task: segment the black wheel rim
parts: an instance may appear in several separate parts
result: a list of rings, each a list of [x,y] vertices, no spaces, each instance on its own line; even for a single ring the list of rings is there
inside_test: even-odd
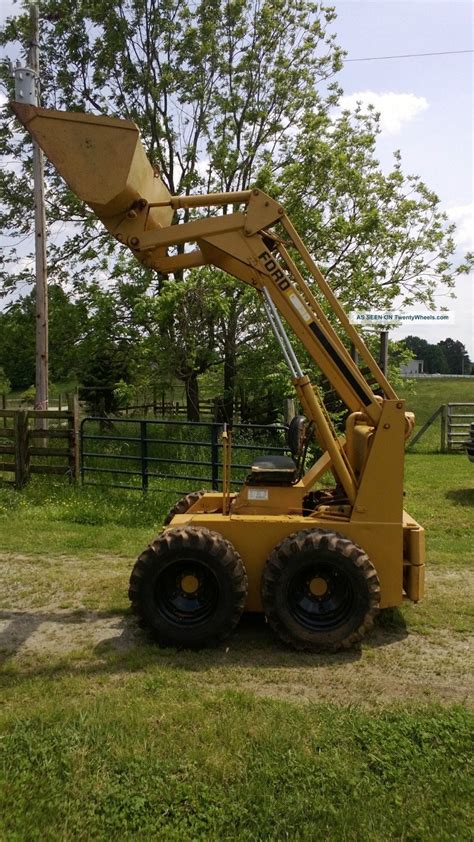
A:
[[[202,561],[182,559],[174,562],[166,567],[158,576],[155,587],[155,602],[160,613],[170,622],[181,628],[186,627],[194,627],[207,621],[215,612],[219,599],[219,588],[216,576]]]
[[[313,632],[328,632],[335,631],[346,623],[353,615],[356,598],[353,582],[347,573],[331,564],[322,562],[311,563],[301,570],[289,581],[287,593],[287,603],[290,614],[302,627]]]

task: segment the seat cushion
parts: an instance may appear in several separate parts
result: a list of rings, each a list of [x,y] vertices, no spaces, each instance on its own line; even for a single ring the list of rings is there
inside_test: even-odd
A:
[[[290,457],[281,455],[269,455],[256,460],[251,467],[251,472],[246,481],[246,485],[282,485],[286,486],[291,485],[297,480],[297,471],[295,463]]]

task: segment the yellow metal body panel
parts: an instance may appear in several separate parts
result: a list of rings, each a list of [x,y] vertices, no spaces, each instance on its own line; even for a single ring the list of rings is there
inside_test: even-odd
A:
[[[404,544],[404,588],[407,598],[416,602],[423,598],[425,590],[425,535],[424,530],[407,512],[403,512]]]
[[[396,523],[401,523],[403,507],[403,483],[405,428],[404,401],[386,400],[383,404],[380,422],[374,433],[360,477],[360,484],[354,505],[352,521],[378,521]]]
[[[304,485],[301,481],[292,486],[268,486],[264,488],[257,486],[244,485],[232,502],[231,513],[237,515],[278,515],[282,514],[289,515],[302,515],[303,498],[307,492]]]
[[[403,510],[397,523],[350,520],[346,517],[329,516],[328,507],[322,506],[320,512],[310,516],[269,513],[268,506],[272,499],[277,507],[279,495],[283,494],[287,506],[294,509],[301,498],[303,482],[291,487],[275,487],[245,486],[230,498],[231,514],[222,515],[223,496],[218,493],[206,493],[183,515],[176,515],[167,528],[189,525],[205,527],[221,534],[231,542],[241,557],[247,572],[249,588],[245,611],[258,612],[262,610],[260,591],[262,573],[270,553],[279,542],[294,532],[319,528],[340,533],[360,546],[367,554],[378,574],[381,588],[381,608],[392,607],[401,604],[404,595],[416,602],[424,596],[424,560],[425,556],[424,529],[407,513]],[[268,497],[247,502],[247,493],[252,488],[261,491],[269,491]],[[337,516],[338,507],[333,507]],[[246,504],[249,508],[243,513]]]
[[[414,602],[417,602],[423,598],[425,590],[425,564],[420,565],[407,565],[404,571],[404,589],[408,599]]]
[[[376,568],[381,587],[381,608],[399,605],[403,598],[403,523],[357,523],[338,520],[320,519],[316,517],[257,515],[227,515],[191,511],[183,515],[176,516],[168,528],[187,525],[202,526],[221,534],[230,541],[240,555],[247,571],[249,587],[246,611],[257,612],[262,610],[260,592],[261,576],[268,557],[275,546],[287,536],[296,531],[318,528],[339,532],[363,548]]]

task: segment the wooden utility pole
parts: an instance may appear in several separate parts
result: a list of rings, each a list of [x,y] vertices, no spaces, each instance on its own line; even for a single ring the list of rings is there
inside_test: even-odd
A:
[[[359,365],[359,356],[358,351],[353,342],[351,342],[350,345],[350,355],[353,360],[356,364],[357,365]]]
[[[388,330],[382,330],[380,333],[380,353],[379,362],[380,368],[384,375],[386,376],[388,372]]]
[[[288,426],[293,418],[294,418],[296,414],[295,403],[294,399],[288,399],[288,398],[284,400],[284,405],[283,409],[284,415],[284,424]]]
[[[35,253],[36,275],[36,395],[35,408],[39,410],[48,410],[48,300],[47,283],[45,203],[44,194],[44,162],[43,153],[37,143],[33,141],[33,164],[35,208]],[[33,4],[30,8],[31,38],[30,49],[30,65],[37,78],[37,104],[39,104],[39,15],[37,6]]]
[[[44,193],[44,159],[42,150],[33,140],[33,167],[34,189],[35,225],[36,310],[36,387],[35,410],[48,410],[48,304],[47,281],[45,204]],[[30,40],[27,67],[16,67],[15,72],[16,100],[39,106],[39,14],[37,5],[30,5]],[[38,419],[37,426],[47,427],[47,419]]]

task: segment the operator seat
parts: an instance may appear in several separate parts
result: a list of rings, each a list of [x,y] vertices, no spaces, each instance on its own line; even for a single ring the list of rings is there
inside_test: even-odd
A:
[[[297,468],[292,458],[282,455],[269,455],[256,460],[251,467],[251,471],[246,480],[245,484],[253,486],[262,485],[290,486],[297,481]]]

